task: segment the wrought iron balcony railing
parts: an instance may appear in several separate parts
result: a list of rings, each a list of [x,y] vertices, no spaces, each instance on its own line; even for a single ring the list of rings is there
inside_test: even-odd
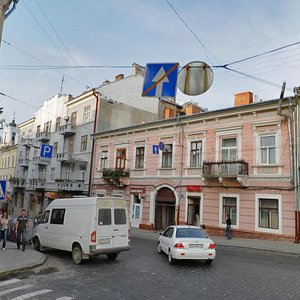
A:
[[[129,169],[103,169],[102,172],[102,177],[105,178],[114,178],[129,177]]]
[[[248,168],[248,163],[243,160],[237,160],[235,161],[207,161],[203,162],[203,175],[205,178],[214,177],[235,177],[249,175]]]

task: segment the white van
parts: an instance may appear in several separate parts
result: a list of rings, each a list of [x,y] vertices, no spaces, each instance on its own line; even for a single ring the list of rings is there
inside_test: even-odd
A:
[[[129,227],[127,213],[127,208],[125,200],[117,198],[86,197],[88,198],[77,198],[55,199],[46,209],[33,235],[32,239],[35,250],[41,251],[47,248],[59,249],[72,252],[72,257],[75,264],[80,264],[83,259],[87,259],[91,256],[96,256],[100,254],[105,254],[111,260],[115,259],[121,251],[125,251],[130,249]]]

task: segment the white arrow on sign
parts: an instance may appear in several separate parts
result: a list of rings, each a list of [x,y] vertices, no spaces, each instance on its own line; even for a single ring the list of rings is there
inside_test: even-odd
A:
[[[162,93],[163,85],[163,83],[169,83],[168,77],[167,76],[161,80],[161,79],[166,73],[163,67],[163,65],[158,72],[152,80],[152,82],[158,82],[159,80],[159,83],[157,83],[156,88],[155,97],[161,97]]]

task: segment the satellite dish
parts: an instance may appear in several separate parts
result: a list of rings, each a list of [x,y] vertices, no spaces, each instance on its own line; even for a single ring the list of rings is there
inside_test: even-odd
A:
[[[180,71],[178,75],[177,85],[181,92],[187,95],[194,96],[202,94],[206,92],[211,86],[213,82],[214,76],[211,68],[205,63],[200,61],[196,61],[188,64],[183,67]]]

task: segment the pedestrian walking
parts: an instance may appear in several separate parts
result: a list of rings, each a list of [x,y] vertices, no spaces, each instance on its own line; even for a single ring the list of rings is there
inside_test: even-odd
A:
[[[28,218],[25,209],[22,209],[21,214],[22,215],[18,216],[16,224],[16,229],[15,229],[17,237],[17,249],[20,250],[21,242],[22,244],[22,251],[25,251],[26,241],[26,232],[28,228]]]
[[[6,245],[7,236],[8,226],[8,221],[7,212],[3,212],[2,217],[0,219],[0,243],[2,239],[3,241],[2,246],[2,250],[5,251]]]
[[[227,238],[227,239],[231,239],[231,219],[229,214],[227,214],[226,225],[225,233]]]

